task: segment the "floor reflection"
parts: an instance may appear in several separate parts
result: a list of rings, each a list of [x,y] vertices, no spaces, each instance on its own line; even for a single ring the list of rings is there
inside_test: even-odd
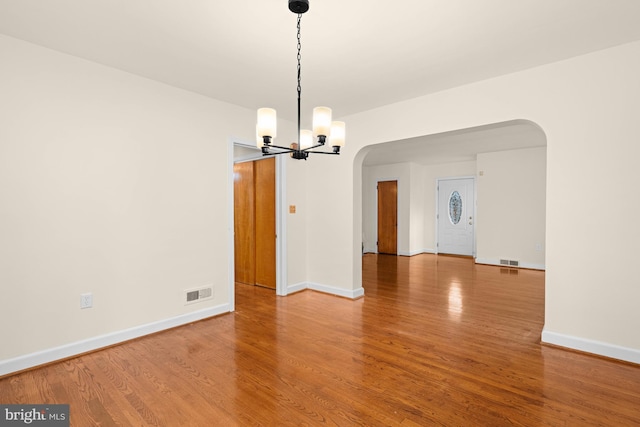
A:
[[[454,320],[460,320],[463,310],[463,300],[461,288],[459,283],[455,282],[451,282],[449,286],[448,303],[448,310],[450,318]]]

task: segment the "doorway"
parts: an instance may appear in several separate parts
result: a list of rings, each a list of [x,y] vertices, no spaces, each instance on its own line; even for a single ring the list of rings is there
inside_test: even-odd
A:
[[[394,181],[379,181],[377,187],[378,212],[377,231],[378,240],[377,245],[377,252],[381,254],[388,254],[397,255],[397,222],[398,214],[397,199],[398,183],[395,179]]]
[[[235,281],[244,284],[276,289],[276,162],[274,157],[264,159],[235,163],[233,167],[234,175],[234,247]]]
[[[452,178],[450,179],[441,179],[437,181],[437,198],[438,202],[437,215],[437,228],[438,232],[437,239],[437,253],[471,256],[475,255],[475,241],[474,237],[475,223],[475,178]]]

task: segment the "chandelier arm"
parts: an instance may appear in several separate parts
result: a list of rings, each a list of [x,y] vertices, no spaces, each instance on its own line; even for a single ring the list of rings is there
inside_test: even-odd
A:
[[[263,156],[267,156],[283,154],[293,154],[298,156],[297,158],[301,159],[305,158],[310,154],[316,154],[339,155],[339,147],[333,147],[333,152],[323,151],[311,151],[315,148],[317,148],[324,145],[316,145],[303,149],[297,149],[286,147],[274,145],[270,145],[269,147],[263,147],[269,150],[273,148],[280,150],[273,152],[263,150]]]
[[[287,152],[291,152],[298,151],[298,150],[293,148],[281,146],[273,145],[269,145],[269,148],[276,148],[280,150],[285,150],[280,152],[284,153]]]
[[[339,155],[341,152],[335,150],[331,152],[325,151],[310,151],[307,149],[300,150],[292,149],[288,149],[284,147],[274,147],[277,148],[282,148],[282,151],[272,152],[263,152],[262,155],[265,156],[270,156],[284,154],[290,154],[299,155],[301,159],[306,157],[310,154],[318,154],[335,155]]]
[[[341,153],[334,151],[330,152],[324,151],[312,151],[304,150],[306,153],[311,154],[319,154],[334,155],[338,155]]]
[[[312,145],[301,150],[303,151],[307,151],[312,150],[316,148],[325,146],[325,144],[317,143],[319,144]]]

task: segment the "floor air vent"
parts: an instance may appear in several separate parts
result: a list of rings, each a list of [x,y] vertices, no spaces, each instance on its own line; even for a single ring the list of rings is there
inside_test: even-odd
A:
[[[189,290],[185,291],[186,299],[185,304],[190,304],[198,302],[207,299],[211,299],[213,295],[213,291],[211,287],[207,287],[205,288]]]

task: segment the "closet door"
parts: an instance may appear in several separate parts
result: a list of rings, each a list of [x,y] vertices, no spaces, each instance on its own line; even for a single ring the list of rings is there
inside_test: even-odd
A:
[[[254,162],[234,163],[234,231],[235,253],[235,281],[237,282],[254,285],[255,281],[255,209]]]
[[[255,162],[255,242],[255,262],[256,266],[255,279],[255,285],[276,289],[276,224],[275,187],[276,183],[275,176],[275,157],[264,159]]]
[[[236,282],[276,289],[276,251],[275,158],[271,157],[267,159],[234,164],[234,206],[235,278]]]

